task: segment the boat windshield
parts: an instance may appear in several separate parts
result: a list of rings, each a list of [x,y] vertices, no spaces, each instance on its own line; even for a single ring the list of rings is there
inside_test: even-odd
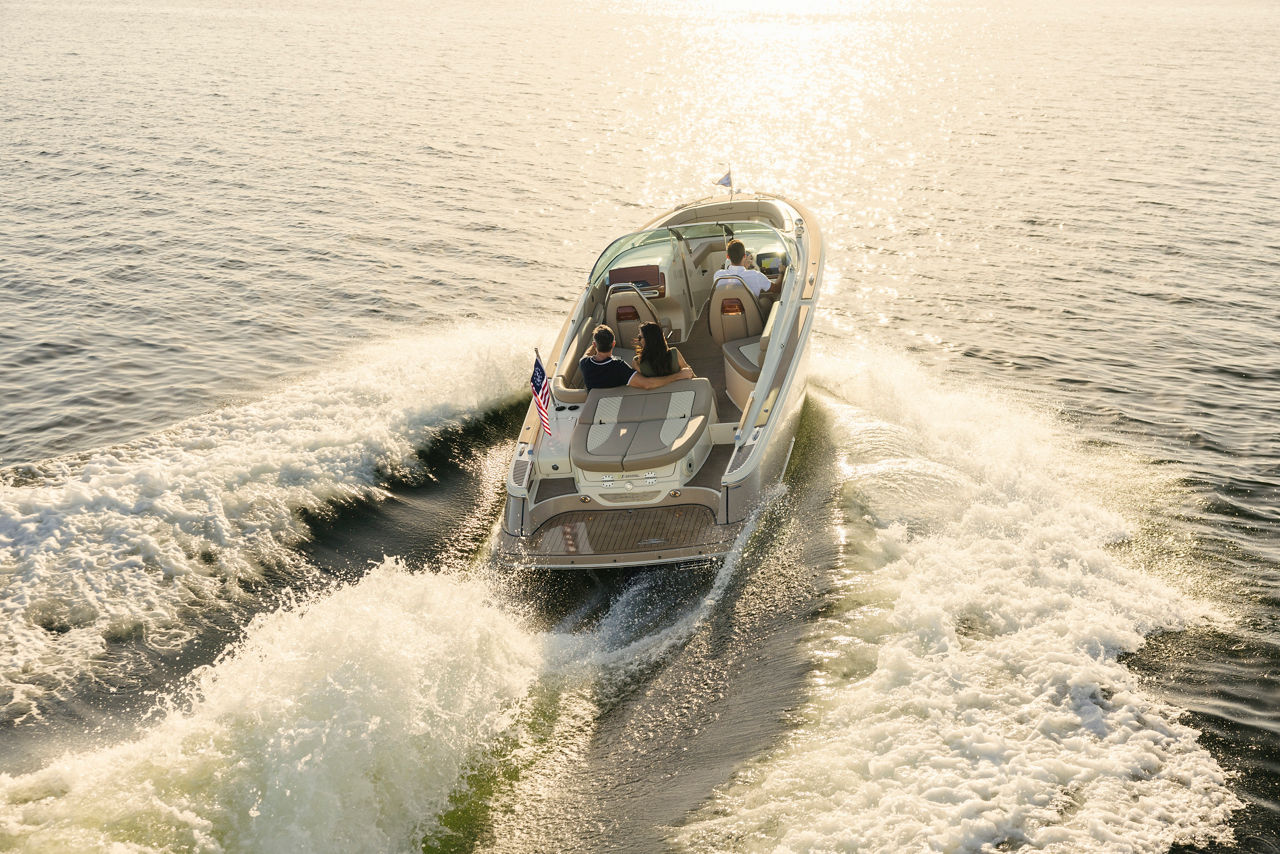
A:
[[[592,269],[589,279],[589,284],[595,284],[621,255],[634,249],[645,248],[659,249],[674,239],[685,240],[698,240],[716,237],[721,237],[727,242],[735,237],[760,236],[772,236],[788,247],[794,253],[795,243],[767,224],[756,222],[725,222],[721,223],[699,223],[662,228],[634,233],[618,238],[603,252]]]
[[[776,230],[764,223],[743,221],[738,222],[698,223],[673,227],[669,230],[676,232],[685,239],[689,240],[704,239],[710,237],[723,236],[726,241],[739,237],[764,234],[774,234]]]
[[[614,241],[601,255],[594,266],[589,279],[590,284],[597,282],[602,274],[610,268],[615,260],[624,253],[643,247],[663,249],[663,244],[670,244],[674,237],[670,230],[662,228],[629,234]]]

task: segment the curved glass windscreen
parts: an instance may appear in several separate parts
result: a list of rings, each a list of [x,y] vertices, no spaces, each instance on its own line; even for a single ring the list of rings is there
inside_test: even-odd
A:
[[[614,262],[624,254],[636,249],[649,249],[657,253],[665,253],[669,255],[674,249],[674,237],[670,231],[664,228],[630,234],[615,240],[601,255],[594,266],[589,279],[589,283],[595,283],[606,271],[612,267]]]
[[[794,257],[796,249],[795,243],[767,224],[756,222],[728,222],[724,223],[697,223],[656,229],[629,234],[616,240],[606,248],[593,267],[588,283],[595,284],[614,264],[622,256],[635,250],[644,250],[644,254],[658,255],[666,253],[674,257],[676,240],[695,241],[711,238],[723,239],[726,245],[734,238],[742,239],[750,247],[757,245],[767,250],[774,241]]]

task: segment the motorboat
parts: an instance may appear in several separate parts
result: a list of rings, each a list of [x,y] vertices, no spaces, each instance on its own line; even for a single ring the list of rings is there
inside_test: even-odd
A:
[[[551,388],[543,419],[535,398],[520,430],[506,476],[506,503],[494,552],[506,564],[563,569],[643,566],[705,561],[727,553],[759,502],[781,478],[791,454],[807,382],[807,344],[816,315],[824,262],[821,231],[805,207],[772,194],[731,194],[683,204],[611,243],[600,256],[543,366]],[[696,376],[649,390],[631,387],[586,390],[579,366],[598,324],[610,325],[617,339],[614,355],[630,363],[640,325],[649,321],[660,323],[670,345],[678,348]],[[782,288],[775,298],[755,295],[742,277],[725,271],[728,243],[741,239],[758,269]]]

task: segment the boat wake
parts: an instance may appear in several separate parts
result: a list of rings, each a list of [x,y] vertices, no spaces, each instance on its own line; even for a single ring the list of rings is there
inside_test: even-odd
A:
[[[1173,708],[1154,697],[1120,661],[1149,634],[1215,618],[1211,610],[1163,580],[1130,567],[1121,555],[1159,482],[1148,466],[1077,449],[1050,421],[998,397],[946,387],[900,355],[871,349],[855,358],[822,360],[832,368],[823,378],[838,442],[845,559],[835,581],[831,606],[808,644],[815,667],[801,724],[780,749],[749,766],[673,838],[691,850],[998,850],[1021,847],[1058,851],[1163,851],[1175,843],[1230,840],[1227,819],[1240,804],[1227,786],[1227,777]]]
[[[399,851],[448,841],[468,808],[483,813],[487,805],[473,803],[483,771],[528,779],[565,769],[563,763],[545,764],[548,748],[559,757],[571,755],[610,696],[609,684],[620,687],[688,638],[713,607],[734,572],[733,557],[712,569],[699,595],[674,604],[655,588],[656,575],[624,586],[589,630],[534,632],[496,603],[501,582],[480,568],[409,572],[398,559],[389,558],[357,582],[252,620],[241,643],[191,677],[189,688],[157,709],[155,723],[138,739],[103,749],[69,753],[33,774],[0,777],[0,845],[17,849],[102,850],[121,845],[147,851]]]
[[[777,485],[766,495],[747,520],[723,560],[712,562],[703,570],[684,568],[676,571],[683,574],[710,575],[704,590],[695,579],[679,579],[677,592],[669,589],[671,580],[656,572],[639,577],[623,589],[609,605],[601,620],[587,631],[556,633],[560,670],[568,672],[583,669],[593,672],[609,672],[617,676],[626,676],[650,666],[688,640],[717,607],[736,572],[747,542],[756,529],[760,517],[785,490]]]
[[[193,675],[190,708],[171,707],[141,739],[107,749],[65,756],[40,771],[20,777],[0,776],[0,846],[10,850],[55,850],[230,851],[400,851],[412,849],[445,810],[466,760],[510,726],[511,715],[541,670],[545,643],[493,606],[486,585],[447,574],[409,573],[390,559],[360,581],[307,604],[258,617],[233,653]]]
[[[817,409],[829,438],[818,466],[797,443],[796,464],[834,473],[831,499],[816,502],[836,519],[835,544],[822,545],[822,604],[801,643],[812,668],[790,734],[748,763],[667,838],[691,850],[1085,850],[1162,851],[1177,843],[1226,843],[1236,800],[1226,775],[1172,708],[1140,683],[1122,662],[1150,634],[1219,618],[1212,608],[1130,559],[1136,549],[1161,554],[1141,525],[1165,484],[1159,469],[1082,447],[1049,419],[1001,398],[951,386],[896,353],[869,348],[847,359],[822,352]],[[760,511],[772,521],[748,528],[723,563],[683,574],[636,574],[548,630],[512,602],[505,581],[482,570],[409,572],[393,559],[351,584],[255,618],[237,644],[158,709],[146,732],[108,747],[73,751],[28,775],[0,775],[0,848],[55,849],[389,851],[486,843],[499,850],[542,850],[575,838],[589,850],[594,827],[648,775],[706,780],[694,804],[731,773],[687,774],[679,762],[702,762],[738,732],[710,722],[751,715],[723,693],[765,678],[749,670],[759,651],[732,626],[763,618],[806,583],[783,568],[804,538],[821,537],[809,519],[771,519],[805,505],[787,500]],[[492,360],[512,377],[447,379],[437,386],[405,363],[403,392],[374,392],[401,361],[389,354],[372,383],[361,370],[321,386],[347,415],[321,423],[315,388],[207,420],[242,451],[235,463],[196,441],[214,430],[201,419],[115,458],[5,486],[6,494],[67,498],[49,517],[53,534],[69,525],[101,561],[153,531],[157,573],[175,587],[196,575],[213,599],[272,559],[291,567],[305,532],[293,513],[369,497],[416,464],[414,454],[439,424],[493,403],[465,386],[519,387],[523,362],[508,355]],[[119,591],[88,599],[104,612],[62,634],[12,639],[11,648],[44,654],[60,674],[86,667],[98,639],[112,609],[135,608],[148,626],[174,620],[203,589],[197,583],[174,595],[153,579],[139,589],[158,617]],[[28,585],[73,574],[32,534],[22,540]],[[152,486],[134,523],[99,478],[115,472],[128,495],[143,496],[149,459],[174,487]],[[181,525],[198,495],[232,510],[221,533]],[[460,331],[452,347],[464,352],[476,335]],[[197,548],[217,547],[215,562],[201,562]],[[74,640],[72,656],[48,639]]]
[[[528,363],[520,343],[535,340],[534,329],[489,325],[463,326],[372,347],[353,355],[349,364],[253,403],[219,409],[137,443],[0,471],[0,670],[0,724],[28,723],[71,696],[84,681],[104,680],[115,689],[138,687],[127,661],[178,655],[202,629],[243,605],[260,608],[255,592],[275,593],[313,572],[295,548],[311,534],[304,515],[322,516],[340,504],[381,498],[388,484],[425,475],[418,454],[442,428],[496,405],[519,389]]]

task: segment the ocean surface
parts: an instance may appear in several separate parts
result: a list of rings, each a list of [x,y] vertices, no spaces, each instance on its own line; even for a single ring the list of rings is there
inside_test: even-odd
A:
[[[491,3],[311,0],[0,0],[0,850],[180,852],[909,851],[1280,852],[1280,6],[1271,0],[793,2]],[[782,193],[812,208],[829,240],[809,395],[791,468],[723,564],[584,578],[497,572],[484,555],[500,510],[509,445],[526,408],[533,347],[548,348],[602,247],[678,202],[706,195],[730,166],[740,188]]]

